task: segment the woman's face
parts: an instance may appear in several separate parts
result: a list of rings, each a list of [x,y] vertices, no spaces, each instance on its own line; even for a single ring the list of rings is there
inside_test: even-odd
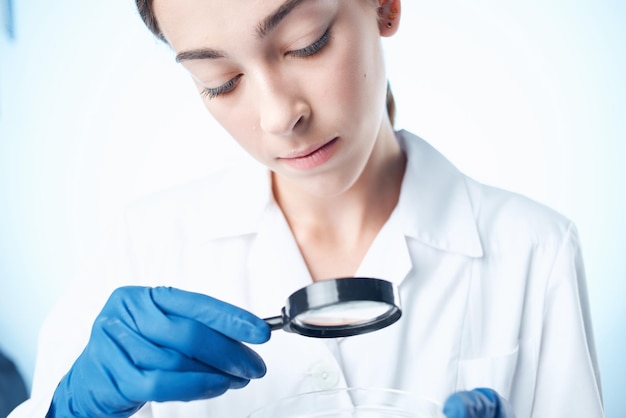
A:
[[[166,39],[177,55],[177,59],[190,72],[208,110],[245,150],[275,173],[278,179],[285,180],[316,193],[335,194],[350,188],[365,169],[375,143],[386,118],[385,107],[386,83],[376,9],[367,0],[154,0],[156,17]]]

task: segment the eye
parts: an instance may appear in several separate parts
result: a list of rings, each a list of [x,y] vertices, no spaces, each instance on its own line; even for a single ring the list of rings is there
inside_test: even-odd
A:
[[[214,88],[202,88],[201,95],[210,99],[213,99],[219,96],[221,96],[231,92],[236,86],[238,82],[242,75],[243,74],[239,74],[225,83],[218,87]]]
[[[312,44],[304,48],[292,51],[289,51],[285,54],[294,57],[307,57],[315,55],[319,52],[327,45],[331,38],[331,30],[329,27],[324,34],[316,41]]]

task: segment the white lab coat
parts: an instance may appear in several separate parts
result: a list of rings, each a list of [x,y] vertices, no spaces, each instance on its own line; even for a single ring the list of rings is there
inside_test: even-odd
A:
[[[268,402],[301,392],[345,386],[397,388],[441,403],[454,391],[490,386],[510,400],[519,418],[593,418],[603,416],[600,384],[578,236],[574,224],[553,211],[521,196],[482,185],[466,177],[426,142],[402,130],[397,136],[409,159],[398,205],[375,240],[355,276],[380,277],[399,284],[404,314],[398,323],[375,333],[334,340],[319,340],[276,331],[266,345],[254,346],[267,363],[267,376],[215,399],[185,403],[148,404],[136,416],[160,418],[189,417],[242,417]],[[312,281],[283,215],[272,197],[269,176],[260,166],[233,170],[147,199],[129,209],[120,259],[126,260],[115,267],[108,253],[77,285],[51,315],[42,330],[32,396],[10,418],[44,416],[55,387],[87,341],[91,324],[112,288],[122,284],[167,285],[212,295],[250,310],[262,317],[277,315],[289,294]]]

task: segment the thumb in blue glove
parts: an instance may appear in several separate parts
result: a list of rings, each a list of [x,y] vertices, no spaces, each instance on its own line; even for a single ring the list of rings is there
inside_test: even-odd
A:
[[[514,418],[515,416],[512,407],[508,401],[500,396],[496,391],[486,388],[478,388],[473,390],[457,392],[451,395],[445,402],[443,411],[447,418]]]
[[[123,287],[114,292],[95,321],[89,342],[82,353],[56,389],[51,406],[46,418],[61,417],[127,417],[138,411],[146,401],[185,401],[215,397],[230,389],[245,387],[250,379],[262,377],[266,373],[265,365],[260,357],[243,343],[264,343],[271,337],[269,327],[263,320],[244,310],[205,295],[169,288]]]

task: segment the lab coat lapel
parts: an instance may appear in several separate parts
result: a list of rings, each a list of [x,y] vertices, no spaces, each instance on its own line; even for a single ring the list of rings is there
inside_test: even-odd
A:
[[[288,297],[294,292],[312,283],[312,279],[293,235],[284,216],[275,202],[271,201],[265,210],[251,248],[248,261],[249,269],[249,290],[251,305],[254,313],[262,317],[278,316]],[[265,378],[250,385],[249,396],[269,402],[299,393],[344,386],[346,383],[339,362],[324,340],[306,337],[279,330],[273,332],[269,342],[255,348],[266,363],[268,372]],[[288,387],[283,386],[284,381],[291,382]]]
[[[199,191],[199,200],[186,215],[187,222],[182,226],[188,247],[198,247],[207,242],[224,238],[231,239],[237,237],[250,241],[250,249],[248,253],[246,281],[251,311],[260,316],[271,316],[278,315],[288,296],[294,291],[312,282],[296,242],[284,217],[273,197],[271,189],[271,176],[266,168],[252,162],[227,172],[221,178],[212,180],[210,185],[214,190]]]
[[[379,233],[369,249],[358,270],[356,276],[359,277],[370,277],[383,279],[399,285],[412,268],[412,263],[405,238],[396,212],[394,211]]]
[[[405,131],[399,131],[398,138],[401,146],[409,157],[398,206],[400,220],[407,235],[435,248],[448,252],[476,258],[482,257],[483,251],[475,216],[477,202],[473,202],[467,187],[465,176],[456,169],[447,159],[424,140]]]
[[[407,238],[414,238],[431,247],[448,252],[473,257],[482,257],[483,251],[475,219],[473,204],[465,184],[465,177],[448,161],[425,141],[405,131],[401,131],[397,134],[400,145],[408,157],[407,165],[398,204],[372,245],[358,270],[357,276],[384,278],[399,285],[413,267],[411,256],[407,244]]]
[[[253,161],[245,164],[239,164],[228,169],[214,174],[209,178],[203,181],[199,181],[188,186],[187,195],[193,196],[193,200],[182,209],[181,220],[182,231],[187,245],[199,245],[215,239],[236,237],[256,233],[267,206],[271,198],[270,176],[266,168]]]
[[[261,219],[258,231],[252,245],[248,261],[249,271],[250,299],[257,314],[271,316],[279,315],[281,310],[290,294],[311,283],[312,280],[294,237],[280,209],[275,202],[271,201],[268,205]]]
[[[360,269],[358,274],[380,276],[400,285],[404,315],[399,323],[374,333],[344,339],[340,344],[349,385],[380,385],[390,387],[400,386],[418,388],[420,392],[438,395],[450,372],[446,360],[449,353],[458,353],[460,330],[447,327],[449,332],[431,333],[428,324],[444,319],[436,316],[443,308],[449,323],[461,323],[471,272],[472,258],[481,257],[483,252],[474,214],[474,206],[463,176],[458,170],[423,140],[405,132],[399,132],[398,137],[401,146],[406,152],[408,160],[398,205],[375,241]],[[397,370],[397,361],[403,361],[403,356],[418,355],[427,351],[435,366],[410,359],[413,364],[421,364],[418,372],[431,374],[412,378],[403,371],[381,374],[380,370]],[[444,268],[439,264],[446,259]],[[450,291],[445,293],[446,284]]]

